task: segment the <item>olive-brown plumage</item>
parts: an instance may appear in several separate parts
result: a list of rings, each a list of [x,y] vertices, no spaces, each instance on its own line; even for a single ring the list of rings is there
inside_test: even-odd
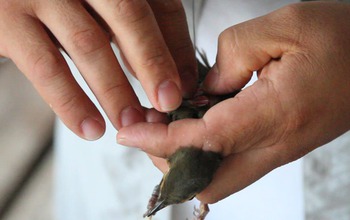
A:
[[[181,203],[190,200],[207,187],[211,182],[216,171],[219,167],[222,160],[220,153],[208,151],[203,151],[200,146],[183,146],[168,158],[169,170],[163,177],[159,185],[157,185],[155,189],[149,204],[148,209],[144,216],[153,216],[160,210],[169,205]],[[190,99],[184,99],[180,107],[168,114],[170,121],[174,121],[186,118],[201,118],[210,107],[223,100],[234,97],[239,91],[234,92],[226,95],[211,95],[204,92],[200,87],[201,84],[210,68],[205,56],[201,54],[202,59],[206,65],[201,64],[198,60],[199,80],[199,88],[195,96]],[[205,215],[200,209],[198,219],[204,219]]]
[[[195,147],[185,147],[177,150],[168,160],[170,169],[164,176],[160,184],[160,192],[156,203],[152,210],[149,210],[148,216],[154,215],[159,210],[169,205],[182,203],[186,201],[190,200],[207,187],[211,181],[215,172],[219,166],[222,159],[220,154],[215,152],[205,151]]]

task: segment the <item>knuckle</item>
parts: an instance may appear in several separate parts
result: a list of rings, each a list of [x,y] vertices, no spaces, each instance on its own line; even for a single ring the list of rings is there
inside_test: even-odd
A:
[[[72,114],[71,113],[76,111],[76,109],[80,109],[79,108],[78,104],[80,100],[78,96],[79,95],[69,94],[60,94],[60,95],[56,104],[52,104],[52,106],[53,110],[59,112],[60,115]]]
[[[149,15],[150,15],[150,11],[149,6],[146,1],[132,0],[121,0],[117,1],[112,1],[112,6],[115,10],[116,11],[115,15],[119,21],[119,19],[125,20],[132,23],[136,21],[141,20]]]
[[[232,27],[228,29],[221,33],[219,37],[218,54],[217,63],[218,61],[218,68],[221,70],[222,67],[224,71],[227,68],[231,68],[233,67],[239,69],[241,68],[242,60],[240,55],[239,54],[239,44],[238,31],[237,29]]]
[[[82,55],[87,55],[101,50],[104,48],[108,45],[107,37],[101,34],[101,33],[97,28],[95,29],[89,28],[87,29],[79,30],[72,34],[70,38],[73,45],[74,50],[78,53]]]
[[[50,84],[52,80],[62,74],[64,70],[63,71],[62,59],[63,59],[58,53],[51,50],[48,50],[39,54],[38,54],[34,60],[31,73],[32,80],[41,84]]]
[[[36,84],[41,87],[41,90],[46,91],[47,95],[50,95],[52,88],[55,88],[54,93],[56,98],[50,101],[53,110],[61,115],[71,114],[72,110],[78,108],[79,96],[78,94],[70,93],[67,89],[66,84],[62,82],[61,78],[65,77],[65,71],[69,69],[64,70],[65,66],[61,64],[63,64],[63,59],[60,55],[53,51],[49,50],[43,53],[42,53],[34,60],[31,75],[29,78]]]
[[[117,84],[109,85],[108,87],[104,88],[102,92],[101,93],[101,97],[105,97],[103,98],[110,101],[115,99],[117,94],[120,94],[121,92],[125,93],[124,92],[129,90],[129,86],[126,84],[122,84],[121,83]]]
[[[150,54],[145,55],[145,57],[142,62],[141,65],[146,67],[157,66],[163,66],[167,64],[168,62],[168,56],[167,56],[165,51],[160,49],[149,53]]]
[[[194,67],[196,62],[194,55],[193,57],[194,52],[193,47],[190,40],[183,40],[185,41],[177,42],[176,48],[169,48],[173,58],[178,66],[178,68],[180,72],[186,68],[188,68],[188,64],[192,64]]]
[[[174,57],[176,57],[180,59],[182,58],[186,59],[188,58],[192,58],[192,56],[188,56],[188,55],[192,55],[194,52],[194,51],[190,38],[185,38],[187,39],[180,39],[176,41],[173,44],[175,45],[169,45],[169,48],[172,49],[171,51]],[[172,46],[175,48],[170,48]]]
[[[239,42],[238,43],[239,38],[239,34],[237,28],[235,27],[231,27],[223,31],[219,36],[219,49],[222,51],[224,51],[225,55],[229,55],[230,56],[238,50]]]

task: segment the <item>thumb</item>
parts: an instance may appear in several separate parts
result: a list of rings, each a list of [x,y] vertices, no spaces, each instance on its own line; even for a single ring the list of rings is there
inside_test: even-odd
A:
[[[221,94],[231,92],[243,88],[251,78],[253,72],[261,69],[273,59],[279,59],[284,52],[288,50],[289,44],[287,39],[286,33],[280,30],[286,30],[285,25],[282,29],[283,22],[275,22],[277,15],[273,13],[268,15],[245,22],[231,27],[222,32],[219,37],[218,44],[218,50],[215,64],[208,74],[204,82],[204,88],[209,92],[215,94]]]
[[[124,127],[118,131],[117,138],[117,142],[122,145],[136,147],[154,156],[158,157],[167,158],[175,152],[180,147],[193,146],[202,147],[205,138],[206,128],[203,119],[186,119],[173,122],[168,125],[161,123],[139,123]]]
[[[199,119],[185,119],[172,122],[168,125],[161,123],[150,123],[142,122],[121,128],[117,135],[117,140],[119,144],[136,147],[154,156],[159,157],[167,158],[180,147],[187,147],[191,146],[201,148],[206,151],[212,151],[221,153],[224,157],[234,153],[241,152],[258,145],[261,149],[274,143],[275,139],[267,138],[273,136],[271,132],[283,131],[282,123],[276,123],[276,120],[280,120],[275,111],[281,111],[274,95],[269,93],[269,83],[265,80],[260,80],[253,86],[246,89],[241,92],[233,98],[224,101],[217,104],[207,111],[203,118]],[[264,102],[257,102],[257,100],[264,100]]]

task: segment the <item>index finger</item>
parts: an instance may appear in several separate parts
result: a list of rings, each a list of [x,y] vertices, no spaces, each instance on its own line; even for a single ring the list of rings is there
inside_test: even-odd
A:
[[[115,40],[126,59],[140,81],[148,97],[155,108],[160,111],[167,112],[175,109],[181,104],[181,85],[180,80],[175,63],[167,47],[152,11],[146,0],[138,1],[126,1],[118,0],[114,1],[100,0],[89,0],[87,1],[106,22],[114,34]]]

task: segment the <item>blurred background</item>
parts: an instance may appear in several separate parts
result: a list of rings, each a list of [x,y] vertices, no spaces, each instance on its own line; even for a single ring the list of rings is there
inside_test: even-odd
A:
[[[38,95],[30,83],[11,61],[0,60],[0,220],[44,219],[48,220],[52,219],[52,201],[53,195],[52,190],[53,182],[52,175],[53,171],[52,142],[53,136],[54,114],[48,106]]]

